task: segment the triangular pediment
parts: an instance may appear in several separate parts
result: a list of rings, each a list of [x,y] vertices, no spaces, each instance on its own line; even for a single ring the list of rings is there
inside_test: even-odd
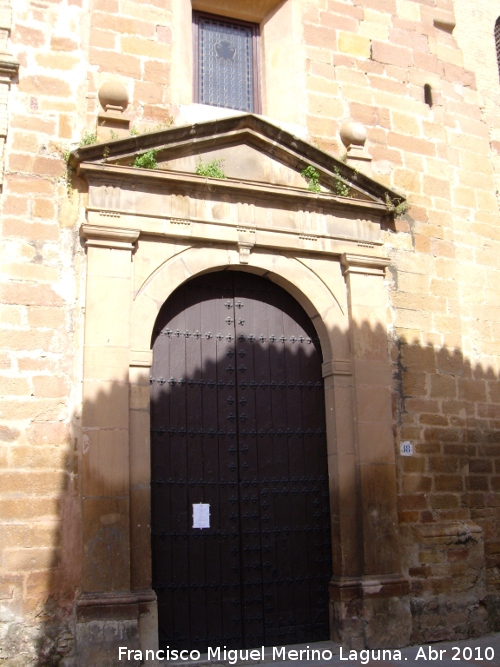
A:
[[[167,129],[79,148],[71,153],[70,164],[78,167],[81,173],[98,172],[119,175],[121,179],[156,180],[169,175],[174,180],[189,180],[192,187],[206,187],[207,181],[215,190],[235,193],[242,189],[269,197],[274,193],[282,197],[317,198],[324,205],[369,209],[387,212],[387,202],[396,199],[403,201],[400,195],[318,148],[260,117],[248,114]],[[313,192],[301,172],[308,168],[313,169],[319,186]],[[151,168],[144,168],[137,159],[153,150],[155,165]],[[224,178],[216,178],[203,167],[220,165]]]

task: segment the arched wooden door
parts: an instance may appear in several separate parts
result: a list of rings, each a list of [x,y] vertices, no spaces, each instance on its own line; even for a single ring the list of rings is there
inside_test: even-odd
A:
[[[167,300],[158,317],[154,335],[151,393],[153,586],[158,598],[160,646],[205,650],[209,647],[247,648],[317,641],[328,638],[328,585],[331,574],[331,549],[324,399],[319,342],[313,325],[301,306],[285,291],[268,280],[250,274],[228,271],[203,275],[184,284]],[[193,505],[209,505],[209,528],[193,528]]]

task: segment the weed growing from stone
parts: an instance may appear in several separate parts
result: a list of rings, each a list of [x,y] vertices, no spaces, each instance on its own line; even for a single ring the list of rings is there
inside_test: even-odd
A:
[[[394,218],[398,218],[403,216],[407,212],[408,208],[408,203],[400,198],[391,198],[389,194],[385,192],[385,201],[386,207],[388,211]]]
[[[83,134],[79,144],[80,147],[92,145],[97,143],[97,135],[98,134],[86,131]]]
[[[157,162],[157,156],[158,150],[152,149],[143,154],[136,157],[132,166],[144,169],[156,169],[158,165]]]
[[[196,174],[202,176],[209,177],[207,178],[225,179],[226,176],[222,168],[223,159],[215,159],[207,163],[203,162],[200,155],[196,168]]]
[[[65,162],[66,168],[64,176],[64,180],[66,188],[67,197],[71,198],[73,190],[72,185],[72,180],[74,171],[69,162],[71,153],[70,149],[65,149],[63,156]]]
[[[320,174],[313,166],[309,165],[301,171],[301,176],[307,181],[308,185],[308,190],[314,192],[320,192],[321,188],[319,182]]]
[[[335,193],[337,196],[348,197],[351,189],[349,185],[341,180],[340,170],[335,166],[333,170],[337,178],[335,182],[334,189],[335,187]]]

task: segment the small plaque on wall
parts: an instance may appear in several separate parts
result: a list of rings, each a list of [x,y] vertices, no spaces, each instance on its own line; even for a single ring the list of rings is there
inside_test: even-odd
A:
[[[206,503],[197,503],[193,505],[193,528],[210,528],[210,505]]]
[[[409,441],[405,441],[400,443],[400,454],[403,456],[413,456],[413,444]]]

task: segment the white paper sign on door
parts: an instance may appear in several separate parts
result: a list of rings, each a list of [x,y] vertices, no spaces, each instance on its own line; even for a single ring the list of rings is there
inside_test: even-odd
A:
[[[210,505],[206,503],[198,503],[193,505],[193,528],[210,528]]]

